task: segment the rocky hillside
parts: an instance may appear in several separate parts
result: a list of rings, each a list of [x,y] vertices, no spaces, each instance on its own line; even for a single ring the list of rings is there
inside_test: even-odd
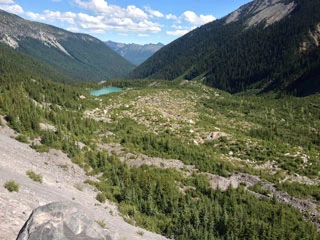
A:
[[[110,41],[106,41],[108,42],[105,42],[108,46],[120,55],[132,63],[136,65],[139,65],[154,54],[156,52],[164,46],[164,45],[160,43],[156,44],[146,44],[142,45],[136,44],[130,44],[118,43]]]
[[[0,10],[0,42],[4,43],[18,51],[29,55],[50,65],[58,71],[78,81],[100,81],[112,78],[117,78],[125,76],[128,72],[134,68],[134,65],[115,53],[101,41],[89,35],[72,33],[49,25],[25,20],[15,15]]]
[[[116,240],[123,239],[153,239],[164,240],[165,238],[147,231],[143,229],[135,227],[125,222],[120,215],[116,206],[109,202],[102,204],[95,199],[96,195],[96,190],[84,182],[88,177],[83,170],[76,165],[72,163],[68,157],[60,151],[51,150],[47,153],[38,153],[27,144],[19,142],[13,138],[17,136],[13,130],[7,127],[3,118],[1,116],[0,139],[0,214],[0,229],[1,227],[0,239],[11,240],[16,239],[23,226],[35,208],[54,202],[70,202],[65,206],[71,206],[70,209],[61,204],[52,214],[56,214],[59,211],[64,212],[61,221],[67,223],[66,226],[71,227],[79,224],[74,231],[79,233],[85,226],[81,226],[79,217],[87,220],[93,226],[98,227],[92,221],[98,222],[101,226],[96,233],[104,232]],[[33,216],[35,222],[29,222],[29,228],[26,224],[26,232],[21,234],[20,239],[53,239],[51,238],[29,238],[29,234],[34,237],[38,234],[35,224],[39,223],[46,224],[46,228],[50,229],[52,234],[63,234],[63,232],[55,232],[62,228],[56,229],[52,223],[52,219],[58,220],[54,216],[50,217],[49,208],[42,207],[43,212],[40,217],[36,219],[37,213],[41,213],[40,208]],[[20,185],[18,192],[10,192],[2,186],[8,181],[13,181]],[[26,172],[31,170],[42,177],[42,183],[34,181],[27,176]],[[78,216],[77,220],[71,221],[74,215]],[[87,231],[88,237],[94,233]],[[143,232],[143,237],[138,233]],[[64,232],[66,235],[71,232]],[[47,230],[46,234],[51,234]],[[45,211],[47,215],[44,217]]]
[[[318,80],[320,65],[320,52],[318,27],[320,23],[320,14],[316,9],[320,9],[320,0],[305,1],[299,0],[255,0],[245,5],[222,19],[209,23],[189,33],[164,47],[132,72],[131,77],[140,78],[166,79],[171,80],[176,79],[199,80],[211,86],[226,90],[232,93],[253,89],[257,92],[276,91],[289,92],[296,95],[308,95],[320,92],[320,84]]]

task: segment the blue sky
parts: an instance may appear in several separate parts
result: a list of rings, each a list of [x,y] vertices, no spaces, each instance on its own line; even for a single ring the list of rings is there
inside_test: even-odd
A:
[[[251,0],[0,0],[0,9],[14,13],[26,19],[45,23],[60,27],[73,32],[87,33],[96,37],[103,41],[111,40],[116,42],[144,44],[161,42],[166,44],[172,41],[193,29],[206,23],[222,17],[233,11]]]

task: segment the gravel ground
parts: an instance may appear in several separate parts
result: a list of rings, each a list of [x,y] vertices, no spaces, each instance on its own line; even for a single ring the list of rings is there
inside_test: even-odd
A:
[[[15,134],[12,129],[6,127],[0,127],[0,230],[0,240],[8,240],[15,239],[24,223],[28,218],[34,208],[56,201],[73,201],[83,205],[83,211],[93,219],[105,222],[106,230],[116,239],[167,239],[161,236],[131,225],[125,222],[119,214],[116,206],[109,202],[101,204],[95,200],[96,192],[92,187],[83,183],[88,178],[80,167],[74,165],[66,155],[59,151],[55,150],[51,150],[47,153],[39,153],[32,149],[28,144],[20,143],[14,139]],[[20,188],[19,192],[10,192],[3,187],[4,183],[9,180],[13,180],[19,184]],[[26,174],[29,169],[43,176],[43,183],[41,184],[30,179]]]

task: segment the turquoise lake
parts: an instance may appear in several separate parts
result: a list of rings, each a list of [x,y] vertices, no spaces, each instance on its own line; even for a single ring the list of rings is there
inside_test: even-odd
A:
[[[122,88],[114,87],[106,87],[108,88],[104,88],[97,90],[93,90],[89,93],[93,96],[99,96],[109,94],[115,92],[120,92],[124,90]]]

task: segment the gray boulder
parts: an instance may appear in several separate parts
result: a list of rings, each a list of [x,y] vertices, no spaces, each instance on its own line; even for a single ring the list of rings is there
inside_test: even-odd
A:
[[[70,202],[55,202],[36,208],[31,214],[29,218],[20,231],[17,240],[82,240],[84,239],[89,240],[113,240],[103,228],[79,210],[83,207],[78,204]]]

